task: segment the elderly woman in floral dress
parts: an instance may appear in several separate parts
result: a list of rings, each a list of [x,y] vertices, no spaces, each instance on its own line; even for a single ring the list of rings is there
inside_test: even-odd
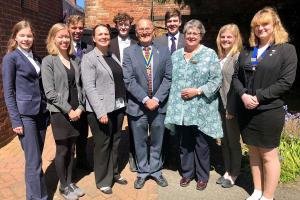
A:
[[[165,122],[166,127],[180,135],[180,152],[182,172],[182,178],[180,181],[180,186],[184,187],[188,185],[192,179],[196,178],[197,184],[196,190],[205,190],[209,177],[210,162],[209,157],[209,149],[207,141],[208,137],[217,138],[221,138],[223,134],[221,125],[221,121],[218,110],[218,102],[217,93],[220,87],[222,78],[221,73],[221,69],[219,64],[217,55],[215,51],[199,43],[205,34],[205,29],[202,23],[198,20],[191,20],[184,25],[185,47],[174,52],[172,56],[173,69],[172,76],[172,82]]]

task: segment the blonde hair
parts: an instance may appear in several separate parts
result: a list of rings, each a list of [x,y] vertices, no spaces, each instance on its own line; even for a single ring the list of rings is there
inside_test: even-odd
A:
[[[85,25],[85,20],[83,16],[77,15],[71,15],[67,18],[66,23],[68,27],[71,25],[75,24],[79,22],[82,22],[83,26]]]
[[[242,49],[242,39],[239,28],[238,27],[236,24],[230,23],[232,24],[227,24],[221,27],[217,36],[216,43],[217,43],[218,53],[219,58],[223,58],[226,57],[223,47],[221,45],[221,34],[223,34],[227,30],[231,32],[231,33],[235,39],[231,49],[229,53],[230,56],[232,56],[241,51]]]
[[[33,35],[33,40],[35,36],[35,34],[33,30],[32,26],[30,22],[26,20],[21,20],[23,21],[20,21],[13,26],[10,37],[9,38],[7,46],[7,53],[14,51],[17,47],[18,45],[15,39],[19,31],[26,28],[30,28],[31,31]],[[33,43],[31,49],[33,48],[34,42]]]
[[[258,45],[259,44],[259,40],[256,36],[254,30],[257,25],[260,25],[266,23],[272,23],[274,28],[272,39],[275,44],[280,44],[285,43],[289,41],[289,36],[282,24],[278,14],[273,8],[269,7],[265,7],[257,12],[254,16],[251,22],[251,31],[249,41],[250,46],[253,47]]]
[[[57,23],[53,25],[49,31],[46,41],[46,46],[47,50],[50,55],[58,55],[59,51],[55,43],[55,37],[58,32],[64,29],[68,30],[68,32],[70,36],[70,44],[67,50],[68,54],[71,55],[73,54],[74,50],[72,39],[71,35],[68,29],[67,25],[61,23]]]

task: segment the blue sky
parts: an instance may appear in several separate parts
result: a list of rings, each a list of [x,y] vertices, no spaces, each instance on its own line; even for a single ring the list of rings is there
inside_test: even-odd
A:
[[[84,8],[84,0],[77,0],[76,3],[77,1],[77,5],[83,8]]]

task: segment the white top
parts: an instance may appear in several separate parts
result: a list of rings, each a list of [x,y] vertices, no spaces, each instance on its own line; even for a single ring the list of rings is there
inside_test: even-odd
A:
[[[258,59],[262,54],[270,45],[268,42],[266,45],[260,48],[258,48],[257,57]]]
[[[38,75],[39,73],[40,75],[40,68],[38,64],[37,64],[33,58],[33,56],[32,51],[30,51],[28,52],[19,47],[17,47],[25,56],[30,62],[33,66],[35,69]]]
[[[168,34],[168,46],[171,53],[171,48],[172,42],[171,37],[172,39],[172,35]],[[180,34],[178,30],[178,33],[175,35],[173,36],[176,38],[175,41],[176,51],[178,49],[177,46],[178,46],[179,34]]]
[[[119,36],[118,37],[119,50],[120,54],[120,63],[122,63],[123,59],[123,53],[124,49],[130,46],[130,41],[131,41],[129,37],[128,37],[125,39],[124,39]]]
[[[222,70],[223,68],[223,67],[226,61],[228,60],[230,53],[228,53],[225,58],[224,58],[219,61],[221,68]]]
[[[73,42],[73,46],[76,53],[77,51],[77,43],[80,43],[81,46],[81,41],[76,41],[78,42],[74,41]]]

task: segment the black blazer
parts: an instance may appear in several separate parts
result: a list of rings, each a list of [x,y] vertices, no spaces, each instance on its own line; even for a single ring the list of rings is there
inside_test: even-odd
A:
[[[259,103],[258,110],[261,110],[277,108],[284,105],[282,98],[283,94],[288,91],[291,87],[295,79],[297,66],[297,56],[295,48],[292,44],[284,43],[284,44],[272,45],[267,51],[266,55],[259,63],[254,74],[253,87],[254,92],[258,99]],[[247,88],[246,71],[244,69],[251,65],[251,58],[253,49],[247,49],[242,51],[239,57],[233,76],[233,87],[240,97],[245,93],[250,93]]]
[[[18,49],[17,49],[12,52],[5,55],[3,59],[2,68],[2,73],[4,96],[6,104],[13,128],[23,126],[21,118],[21,115],[35,115],[47,112],[46,107],[46,100],[42,85],[41,78],[40,74],[37,73],[34,67],[25,55]],[[40,67],[41,60],[33,53],[33,58]]]
[[[113,55],[114,53],[120,62],[120,54],[118,41],[118,37],[116,37],[112,39],[110,43],[109,50],[109,52],[113,53]],[[138,42],[132,38],[130,38],[130,45],[136,44]]]

